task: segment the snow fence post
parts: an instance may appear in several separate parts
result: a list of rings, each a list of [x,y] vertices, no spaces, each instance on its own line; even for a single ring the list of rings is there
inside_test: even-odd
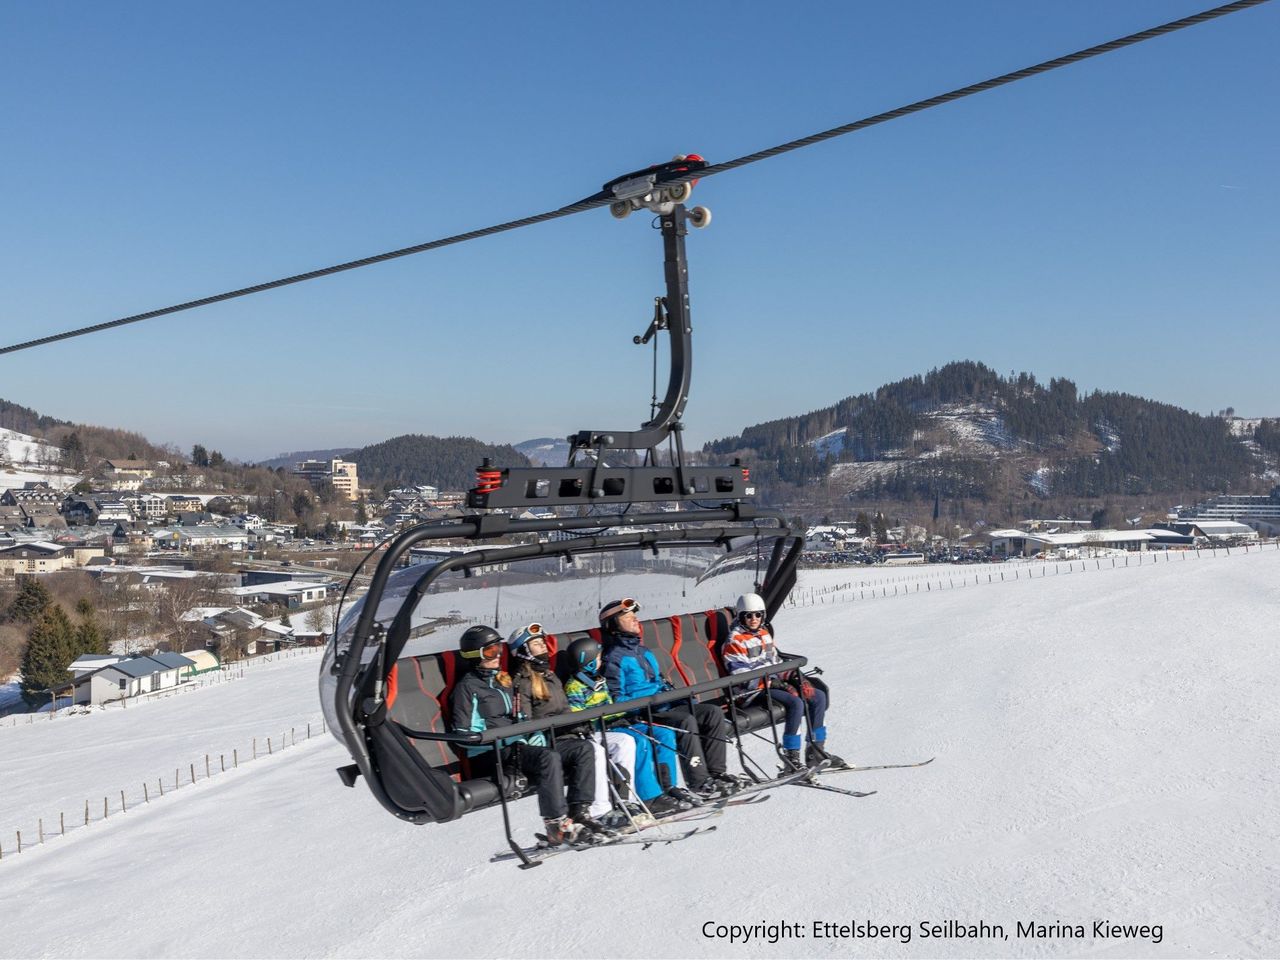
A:
[[[144,802],[149,804],[149,791],[147,783],[144,780]]]
[[[89,802],[86,798],[85,805],[85,809],[84,822],[86,826],[90,823]]]
[[[39,843],[43,845],[44,841],[43,821],[41,817],[38,821],[38,829]]]
[[[238,749],[233,749],[233,767],[238,768]]]
[[[60,835],[65,836],[65,814],[62,812],[60,812]]]
[[[122,809],[122,813],[127,812],[127,809],[125,795],[125,791],[122,789],[120,792],[121,803]]]

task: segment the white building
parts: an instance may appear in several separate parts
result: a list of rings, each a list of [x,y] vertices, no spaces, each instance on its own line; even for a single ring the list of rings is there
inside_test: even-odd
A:
[[[185,680],[185,676],[194,663],[187,657],[172,653],[158,653],[150,655],[125,659],[73,678],[75,704],[97,705],[174,687]]]

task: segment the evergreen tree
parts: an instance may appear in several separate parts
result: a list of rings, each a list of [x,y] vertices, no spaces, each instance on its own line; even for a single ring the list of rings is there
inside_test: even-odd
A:
[[[195,444],[192,449],[191,460],[193,465],[199,467],[209,467],[209,455],[207,450],[203,445]]]
[[[83,470],[87,462],[87,455],[82,441],[77,431],[72,431],[62,440],[61,447],[64,465],[70,469],[78,471]]]
[[[883,544],[888,542],[888,532],[887,523],[883,513],[877,511],[874,521],[874,532],[877,544]]]
[[[96,610],[89,598],[83,597],[76,602],[75,609],[82,621],[75,629],[75,647],[78,655],[91,654],[105,654],[109,652],[107,639],[96,618]]]
[[[868,515],[865,511],[859,511],[856,516],[855,521],[856,532],[859,537],[865,538],[872,535],[872,527],[870,519]]]
[[[58,604],[52,604],[45,609],[34,622],[28,636],[28,644],[22,662],[22,690],[25,700],[33,704],[39,701],[42,691],[66,684],[70,678],[68,667],[77,656],[75,630],[66,614]]]
[[[23,623],[34,623],[53,602],[51,595],[40,581],[32,577],[24,579],[17,595],[7,612],[10,618]]]

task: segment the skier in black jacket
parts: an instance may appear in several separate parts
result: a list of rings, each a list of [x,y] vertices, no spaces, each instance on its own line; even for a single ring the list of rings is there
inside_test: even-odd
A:
[[[504,768],[520,770],[537,788],[540,812],[546,824],[546,835],[552,843],[573,842],[587,839],[589,835],[568,814],[568,804],[591,804],[594,788],[594,753],[588,742],[562,738],[552,750],[540,732],[497,741],[497,745],[465,746],[464,750],[480,773],[494,771],[493,750],[501,749]],[[475,664],[456,684],[450,696],[451,725],[455,731],[481,731],[513,724],[527,718],[516,713],[511,677],[499,668],[503,641],[498,632],[487,626],[473,626],[463,633],[459,647],[463,660]],[[567,804],[564,787],[566,768],[571,774]]]

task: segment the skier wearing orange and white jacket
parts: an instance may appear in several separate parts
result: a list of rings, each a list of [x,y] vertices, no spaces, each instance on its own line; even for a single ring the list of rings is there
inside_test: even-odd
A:
[[[825,714],[827,707],[827,694],[797,673],[756,679],[735,689],[738,701],[745,704],[755,700],[763,691],[768,698],[781,704],[786,710],[782,743],[783,760],[796,770],[826,761],[833,767],[848,766],[844,760],[826,750]],[[771,631],[765,621],[766,607],[762,598],[755,593],[739,596],[736,606],[737,618],[722,651],[724,663],[731,674],[756,669],[781,662]],[[802,761],[800,728],[802,719],[807,720],[808,744]]]

